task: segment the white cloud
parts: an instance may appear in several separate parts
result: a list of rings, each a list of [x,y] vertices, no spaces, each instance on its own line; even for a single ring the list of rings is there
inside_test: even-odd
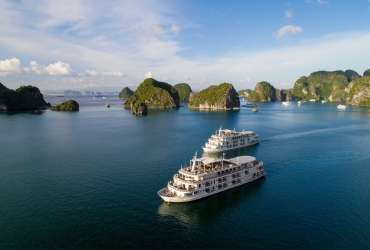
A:
[[[10,58],[12,59],[0,60],[0,76],[4,76],[16,74],[23,74],[25,73],[25,69],[23,68],[19,59],[15,58]]]
[[[298,26],[287,25],[281,28],[275,33],[274,34],[276,38],[279,38],[284,36],[288,34],[292,34],[293,35],[298,33],[302,33],[303,32],[302,28]]]
[[[86,70],[85,74],[86,76],[97,77],[101,76],[97,71],[91,70]]]
[[[172,24],[171,30],[174,34],[179,35],[180,31],[180,26],[175,26],[177,25]]]
[[[145,78],[152,78],[152,74],[151,71],[147,71],[149,72],[146,74],[145,73]]]
[[[29,69],[39,75],[62,75],[66,76],[71,75],[76,75],[76,74],[70,67],[68,63],[66,63],[59,61],[57,63],[51,64],[48,66],[40,65],[35,61],[31,61]]]
[[[328,1],[322,0],[318,0],[316,1],[320,4],[327,4],[330,2]]]
[[[122,77],[124,76],[121,72],[115,71],[111,72],[102,72],[102,75],[105,76],[111,76],[118,77]]]
[[[292,10],[285,10],[285,17],[289,18],[293,17],[293,13]]]
[[[164,29],[162,27],[155,25],[152,26],[153,32],[153,34],[155,38],[159,39],[163,39],[164,35]]]

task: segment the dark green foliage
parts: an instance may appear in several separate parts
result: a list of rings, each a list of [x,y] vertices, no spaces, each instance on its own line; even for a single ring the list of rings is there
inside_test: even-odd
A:
[[[346,70],[344,73],[346,74],[348,81],[349,82],[351,82],[361,77],[356,71],[350,70]]]
[[[79,105],[76,101],[72,100],[68,100],[68,101],[62,103],[56,106],[53,106],[49,109],[56,111],[78,111],[79,109]]]
[[[25,110],[44,109],[48,105],[44,100],[43,96],[37,87],[29,86],[23,86],[19,87],[16,91],[8,89],[4,85],[0,84],[0,104],[3,108],[1,109],[10,110]]]
[[[358,105],[361,106],[370,106],[370,98],[368,98],[362,101],[360,101]]]
[[[180,101],[189,101],[189,97],[191,92],[193,92],[191,88],[188,84],[184,83],[181,83],[174,85],[174,87],[178,92],[178,96],[179,94]]]
[[[370,76],[370,69],[366,69],[368,70],[364,71],[363,76]]]
[[[0,81],[0,92],[6,89],[7,89]]]
[[[133,91],[129,88],[128,87],[124,87],[120,93],[119,96],[119,98],[123,99],[127,99],[131,97],[134,93],[134,91]]]
[[[133,108],[137,109],[142,107],[142,102],[146,104],[148,108],[179,108],[179,96],[177,90],[171,85],[167,83],[163,82],[159,82],[152,78],[148,78],[141,83],[133,95],[128,99],[123,107],[131,109]]]
[[[248,96],[248,100],[251,101],[257,101],[255,102],[264,101],[275,101],[276,99],[276,89],[269,83],[265,81],[263,81],[257,83],[255,88],[253,92]]]
[[[228,83],[223,83],[217,86],[213,85],[205,89],[198,93],[191,95],[189,102],[189,107],[198,108],[202,105],[209,106],[207,107],[213,106],[213,108],[222,109],[229,109],[240,108],[240,102],[239,97],[232,84]]]
[[[293,89],[294,96],[300,99],[308,100],[313,99],[319,100],[320,99],[329,99],[330,96],[332,100],[345,100],[346,96],[345,88],[348,87],[349,81],[348,79],[352,79],[356,78],[356,72],[352,71],[347,71],[347,75],[344,71],[334,71],[332,72],[324,71],[313,72],[309,77],[302,77],[295,82]]]

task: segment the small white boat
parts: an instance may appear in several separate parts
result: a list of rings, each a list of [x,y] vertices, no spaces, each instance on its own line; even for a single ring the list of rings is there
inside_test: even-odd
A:
[[[311,102],[315,102],[317,100],[313,99],[308,100]]]
[[[301,105],[303,103],[300,101],[298,101],[298,105]]]
[[[327,103],[329,101],[325,100],[322,100],[322,103]]]
[[[288,101],[286,101],[281,103],[283,104],[281,105],[288,106],[290,105],[290,102]]]
[[[336,106],[338,107],[336,108],[341,109],[346,109],[346,105],[342,105],[340,104]]]

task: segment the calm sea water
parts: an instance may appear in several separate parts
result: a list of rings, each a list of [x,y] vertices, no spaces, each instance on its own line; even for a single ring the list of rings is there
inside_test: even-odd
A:
[[[243,108],[239,111],[201,111],[189,110],[186,103],[178,110],[151,110],[148,116],[133,116],[131,112],[122,108],[123,101],[112,97],[106,100],[89,97],[75,97],[80,104],[80,112],[52,112],[0,113],[0,249],[227,249],[370,249],[370,115],[365,108],[349,106],[346,110],[338,110],[335,103],[322,104],[309,102],[298,107],[297,102],[286,108],[280,102],[258,104],[259,113],[253,113],[250,108]],[[261,141],[259,145],[225,153],[227,158],[242,155],[251,155],[265,162],[266,178],[195,202],[184,204],[165,204],[156,194],[172,177],[181,166],[188,162],[195,152],[202,153],[201,147],[214,131],[221,127],[239,130],[251,130],[258,133]],[[57,104],[64,98],[47,97],[46,101]],[[104,106],[107,101],[112,105],[109,109]]]

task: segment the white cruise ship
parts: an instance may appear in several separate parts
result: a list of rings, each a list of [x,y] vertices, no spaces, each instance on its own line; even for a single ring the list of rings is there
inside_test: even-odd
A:
[[[247,131],[237,132],[234,130],[224,129],[220,128],[217,132],[210,137],[203,147],[204,152],[218,152],[235,149],[252,145],[259,143],[258,134],[253,133],[252,131]]]
[[[244,184],[260,178],[266,175],[264,168],[263,162],[257,162],[255,157],[249,156],[244,156],[228,159],[211,158],[207,157],[201,158],[197,158],[197,153],[190,162],[190,165],[180,169],[177,174],[174,175],[173,180],[169,181],[166,187],[158,191],[158,194],[165,202],[174,203],[188,202],[204,198],[209,196]]]

